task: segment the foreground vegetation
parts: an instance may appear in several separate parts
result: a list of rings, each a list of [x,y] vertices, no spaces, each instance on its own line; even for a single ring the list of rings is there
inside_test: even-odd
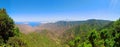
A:
[[[27,41],[28,47],[58,47],[62,46],[56,43],[56,42],[46,35],[46,33],[39,33],[33,32],[35,33],[26,34],[22,34],[21,37],[24,41],[25,40],[26,43]]]
[[[21,46],[25,43],[20,40],[22,39],[16,38],[19,37],[20,33],[19,30],[15,25],[13,19],[12,21],[12,17],[11,19],[7,14],[5,9],[0,9],[0,46],[5,47],[5,46],[12,47],[16,47],[17,45]],[[13,40],[14,40],[14,41],[13,42]],[[19,41],[20,41],[20,42],[19,43]],[[22,45],[19,45],[20,44]]]

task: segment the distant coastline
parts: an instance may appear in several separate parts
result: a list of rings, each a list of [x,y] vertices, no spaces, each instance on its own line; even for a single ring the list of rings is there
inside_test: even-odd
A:
[[[42,23],[38,22],[15,22],[15,24],[25,24],[29,25],[33,27],[36,26],[38,26]]]

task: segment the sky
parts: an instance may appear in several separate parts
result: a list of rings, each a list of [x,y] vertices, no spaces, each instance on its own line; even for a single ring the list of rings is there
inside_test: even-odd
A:
[[[15,20],[13,21],[20,22],[44,22],[42,23],[47,22],[53,22],[62,20],[69,21],[87,20],[88,19],[97,19],[110,20],[114,20],[112,21],[119,19],[120,17],[120,0],[0,0],[0,8],[4,8],[6,9],[9,16]]]

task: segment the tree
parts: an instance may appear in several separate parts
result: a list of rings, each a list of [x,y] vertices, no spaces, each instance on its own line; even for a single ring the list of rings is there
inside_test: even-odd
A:
[[[92,47],[96,47],[95,42],[94,42],[98,37],[97,31],[92,30],[94,31],[92,32],[91,32],[88,38],[90,42],[92,45]]]
[[[115,21],[113,25],[114,29],[113,31],[115,31],[111,34],[114,36],[114,43],[115,41],[114,46],[115,47],[119,47],[120,45],[120,40],[119,42],[120,38],[120,19],[116,21],[116,23]]]
[[[9,37],[13,37],[15,34],[14,33],[15,25],[13,19],[10,18],[7,14],[5,9],[3,8],[4,9],[0,9],[0,35],[4,41],[5,44],[9,38]]]

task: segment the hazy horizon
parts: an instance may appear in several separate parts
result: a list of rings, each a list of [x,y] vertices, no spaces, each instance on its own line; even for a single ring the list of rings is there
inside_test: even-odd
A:
[[[77,21],[81,21],[94,20],[103,20],[105,19],[86,19],[84,20],[60,20],[51,22],[43,21],[15,21],[16,24],[23,24],[36,23],[44,24],[47,23],[55,23],[60,21],[64,21],[68,22],[73,21],[71,22]],[[107,21],[116,21],[114,20],[105,20]]]
[[[82,20],[95,19],[110,20],[114,21],[115,20],[119,19],[120,15],[120,10],[119,12],[120,8],[120,0],[13,0],[15,1],[7,0],[1,0],[0,4],[0,8],[4,8],[6,9],[9,16],[13,18],[15,22],[34,22],[32,21],[37,22],[44,22],[42,23],[61,21],[61,20],[68,21],[75,21]]]

